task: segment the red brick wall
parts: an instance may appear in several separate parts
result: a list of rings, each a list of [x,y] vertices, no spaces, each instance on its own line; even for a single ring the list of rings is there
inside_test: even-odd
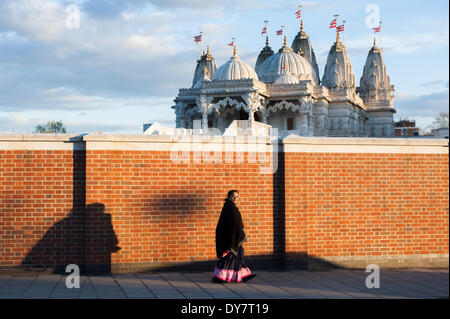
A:
[[[173,163],[169,151],[80,151],[0,150],[0,266],[81,264],[146,265],[169,262],[185,262],[215,259],[215,228],[227,191],[234,188],[240,191],[239,207],[242,213],[249,241],[245,245],[246,255],[296,254],[320,257],[347,256],[384,256],[438,254],[448,254],[448,155],[426,154],[280,153],[276,175],[259,173],[259,163],[251,164],[246,155],[240,164],[223,163]]]
[[[448,224],[449,217],[448,194],[448,156],[428,154],[366,154],[286,153],[286,224],[287,252],[307,250],[309,256],[359,256],[441,254],[449,254]]]
[[[81,263],[83,254],[82,247],[82,218],[75,198],[80,195],[74,189],[74,172],[77,166],[80,159],[73,151],[35,150],[31,151],[23,150],[0,150],[0,266],[31,265],[49,265],[73,263]]]
[[[192,159],[190,164],[175,164],[170,157],[170,152],[130,151],[87,151],[87,164],[86,179],[87,203],[104,203],[107,213],[111,215],[113,225],[121,250],[111,256],[113,263],[157,263],[215,259],[215,229],[226,194],[231,189],[238,189],[241,197],[239,204],[249,241],[245,246],[247,254],[270,254],[273,250],[273,227],[272,214],[273,180],[272,175],[259,175],[259,165],[247,163],[246,155],[243,160],[245,164],[194,164]]]

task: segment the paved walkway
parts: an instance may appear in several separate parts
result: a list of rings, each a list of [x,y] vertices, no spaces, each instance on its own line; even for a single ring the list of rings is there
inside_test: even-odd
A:
[[[257,277],[246,283],[234,284],[215,284],[210,282],[212,272],[165,272],[149,274],[94,276],[80,277],[80,289],[74,288],[70,289],[66,288],[66,276],[58,275],[40,275],[24,277],[14,276],[0,276],[0,299],[7,298],[43,299],[90,298],[114,299],[135,298],[164,299],[286,299],[299,298],[304,299],[343,298],[347,299],[360,298],[449,298],[449,269],[441,269],[380,270],[380,288],[368,289],[365,284],[368,274],[363,270],[348,270],[340,269],[336,270],[311,272],[305,270],[293,271],[257,271]]]

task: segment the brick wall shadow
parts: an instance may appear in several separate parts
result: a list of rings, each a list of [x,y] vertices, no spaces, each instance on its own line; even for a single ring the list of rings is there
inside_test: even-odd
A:
[[[66,266],[70,264],[77,264],[80,268],[81,272],[90,274],[97,273],[111,273],[111,254],[119,251],[118,241],[111,222],[111,215],[104,212],[105,206],[100,203],[88,204],[82,212],[73,210],[69,212],[68,216],[54,224],[30,250],[22,261],[20,267],[26,270],[41,270],[50,269],[53,273],[64,274]]]
[[[83,215],[73,210],[65,218],[55,223],[41,238],[24,257],[21,263],[20,268],[27,270],[50,270],[56,273],[64,272],[66,265],[71,264],[82,265],[84,256],[82,239],[83,237]]]
[[[278,158],[278,166],[276,171],[273,175],[273,246],[274,256],[278,263],[278,268],[283,269],[286,267],[286,236],[285,213],[285,159],[284,152],[282,149],[277,152]]]
[[[18,268],[22,270],[49,270],[54,273],[65,273],[66,265],[73,264],[80,266],[80,272],[90,274],[97,273],[111,273],[111,254],[120,250],[117,237],[113,229],[110,214],[105,213],[105,205],[101,203],[93,203],[86,206],[86,151],[85,142],[80,142],[79,136],[70,140],[73,144],[73,182],[72,207],[67,216],[54,224],[41,238],[26,255]]]
[[[111,221],[111,215],[105,212],[105,206],[101,203],[94,203],[86,206],[85,210],[84,231],[84,266],[83,273],[90,274],[107,274],[111,273],[111,255],[118,252],[121,249]]]

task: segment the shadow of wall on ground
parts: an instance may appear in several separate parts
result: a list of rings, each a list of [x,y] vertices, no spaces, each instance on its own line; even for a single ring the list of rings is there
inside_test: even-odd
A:
[[[276,254],[264,255],[254,255],[244,256],[244,260],[247,266],[253,271],[278,271],[301,270],[318,271],[336,269],[344,269],[341,266],[319,258],[309,256],[305,253],[285,253],[285,259],[282,263]],[[137,270],[131,272],[143,273],[164,272],[211,272],[212,275],[217,260],[203,260],[188,262],[172,263],[165,265],[160,265]],[[126,273],[126,269],[113,269],[113,273]]]

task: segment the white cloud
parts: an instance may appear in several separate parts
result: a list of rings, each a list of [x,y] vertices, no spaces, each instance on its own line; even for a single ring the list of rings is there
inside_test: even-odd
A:
[[[437,81],[430,81],[422,84],[423,87],[430,88],[436,88],[440,89],[447,88],[448,90],[449,86],[449,81],[439,80],[435,80]]]
[[[308,11],[313,10],[313,11],[330,10],[335,8],[339,5],[337,4],[327,4],[321,3],[317,1],[302,1],[301,4],[305,9],[308,9]]]
[[[29,117],[18,115],[11,115],[13,116],[0,117],[0,133],[16,133],[23,132],[32,133],[36,125],[40,123],[44,123],[44,119],[42,118]]]
[[[425,50],[429,51],[441,47],[448,47],[449,43],[449,35],[448,31],[440,31],[438,32],[432,32],[411,34],[407,34],[400,36],[384,36],[382,45],[385,52],[391,52],[397,54],[407,54],[419,51]]]
[[[125,134],[137,134],[142,133],[142,123],[106,123],[103,121],[92,121],[86,120],[82,121],[64,120],[63,118],[63,123],[68,133],[90,133],[96,131]],[[56,120],[52,117],[33,117],[12,116],[8,117],[0,117],[0,133],[32,133],[38,124],[44,124],[51,120]]]
[[[231,0],[227,1],[179,0],[158,1],[143,0],[118,1],[114,0],[0,0],[0,112],[19,113],[23,117],[10,120],[19,127],[33,124],[39,116],[27,117],[26,112],[62,111],[79,117],[73,127],[82,127],[82,121],[90,119],[94,111],[98,110],[97,117],[106,110],[120,119],[120,113],[132,108],[151,121],[151,114],[158,114],[158,121],[173,122],[174,114],[170,108],[179,88],[190,86],[195,67],[196,48],[191,38],[201,30],[205,32],[204,50],[208,42],[218,67],[232,56],[232,48],[226,46],[232,37],[236,37],[238,53],[245,62],[253,66],[263,42],[259,48],[254,46],[255,40],[247,38],[252,31],[246,19],[262,19],[272,16],[271,26],[288,17],[296,22],[293,13],[298,4],[290,1],[272,0]],[[383,35],[385,53],[389,52],[394,59],[410,52],[428,52],[434,48],[448,48],[448,31],[436,32],[424,30],[415,34],[399,32]],[[437,110],[444,98],[435,97],[405,96],[399,93],[396,102],[400,110],[410,111],[419,116],[431,116],[429,111],[423,115],[430,107]],[[355,74],[362,70],[356,62],[359,58],[364,63],[372,41],[364,36],[346,41]],[[81,8],[80,29],[68,29],[65,25],[65,5],[76,2]],[[331,42],[329,38],[316,36],[312,40],[321,73],[323,69]],[[330,11],[347,1],[339,1],[329,4],[323,1],[306,1],[301,3],[306,11]],[[441,82],[429,81],[434,83],[424,83],[423,87],[431,91],[441,91],[447,89]],[[140,122],[134,118],[125,123],[103,119],[112,127]],[[271,43],[275,52],[281,39],[272,37]],[[430,105],[426,109],[419,106],[426,103]],[[441,74],[429,78],[442,79]],[[398,76],[393,82],[399,83]],[[93,128],[102,123],[94,123]]]
[[[15,1],[2,1],[0,5],[0,12],[2,12],[0,20],[0,29],[9,31],[13,30],[26,36],[46,43],[51,42],[62,37],[66,29],[65,22],[66,16],[65,7],[58,3],[42,0],[17,0]]]
[[[449,90],[445,91],[430,94],[415,96],[417,95],[410,94],[403,92],[398,92],[394,101],[394,105],[397,111],[397,117],[415,119],[416,121],[416,125],[424,129],[431,124],[436,115],[442,112],[448,112],[449,102]]]
[[[388,35],[383,35],[381,45],[385,54],[401,54],[401,55],[413,53],[419,51],[428,51],[440,48],[448,47],[449,43],[448,39],[449,35],[448,30],[444,31],[420,33],[410,33],[399,35],[392,34]],[[346,42],[347,49],[352,52],[367,53],[372,45],[371,41],[369,36],[363,36],[365,37],[354,38]],[[379,36],[376,37],[377,42],[377,46],[380,46]]]

